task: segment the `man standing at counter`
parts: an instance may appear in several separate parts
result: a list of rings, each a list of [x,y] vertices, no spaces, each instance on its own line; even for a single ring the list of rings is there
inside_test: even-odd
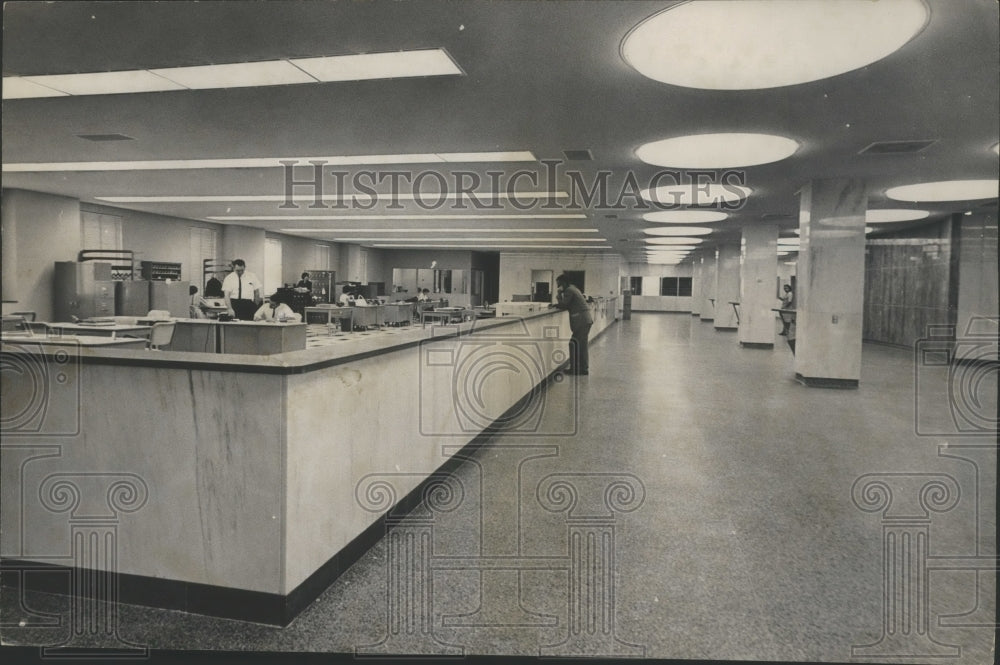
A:
[[[225,277],[222,287],[228,314],[240,320],[252,321],[257,308],[262,301],[261,296],[261,283],[254,273],[246,271],[245,261],[241,259],[235,259],[233,263],[234,271]]]
[[[555,279],[559,290],[556,303],[548,306],[569,311],[571,338],[569,345],[570,363],[568,373],[578,375],[589,375],[589,332],[593,322],[588,303],[578,288],[571,283],[565,274],[561,274]]]

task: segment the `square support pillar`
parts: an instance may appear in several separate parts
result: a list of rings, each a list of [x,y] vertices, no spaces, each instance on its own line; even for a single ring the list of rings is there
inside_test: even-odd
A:
[[[714,252],[709,255],[703,256],[701,260],[702,269],[700,321],[714,321],[714,306],[716,278],[716,257]]]
[[[734,243],[719,245],[717,253],[716,285],[714,326],[716,330],[729,331],[738,331],[737,313],[732,303],[739,301],[740,293],[740,246]]]
[[[815,180],[804,186],[800,193],[800,246],[797,270],[795,357],[794,364],[796,378],[806,385],[818,387],[857,388],[860,378],[861,366],[864,275],[865,221],[867,198],[864,182],[856,179]]]
[[[777,243],[778,229],[776,224],[748,224],[742,230],[740,268],[740,315],[738,336],[741,347],[773,349],[775,337],[775,314],[772,310],[777,304],[776,286],[777,266]]]

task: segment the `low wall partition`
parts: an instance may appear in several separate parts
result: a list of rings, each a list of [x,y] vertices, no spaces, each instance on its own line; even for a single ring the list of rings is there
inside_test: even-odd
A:
[[[376,336],[349,340],[340,345],[262,356],[76,348],[7,343],[3,344],[2,402],[3,428],[0,536],[4,584],[59,593],[104,594],[104,599],[285,626],[386,532],[386,514],[415,506],[428,479],[460,461],[442,454],[483,440],[499,421],[515,424],[525,404],[567,359],[568,314],[553,309],[522,317],[507,317],[400,331],[387,340]],[[364,494],[365,478],[393,473],[396,493],[376,500]],[[615,321],[616,301],[603,299],[594,304],[594,338]],[[478,372],[499,354],[516,360],[517,372]],[[93,571],[114,572],[117,585],[86,587]],[[486,387],[466,385],[484,375],[491,377]]]

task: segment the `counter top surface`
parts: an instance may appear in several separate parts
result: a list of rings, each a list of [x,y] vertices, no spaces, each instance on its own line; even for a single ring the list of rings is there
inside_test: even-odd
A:
[[[389,339],[384,336],[359,334],[341,342],[270,355],[212,354],[176,351],[151,354],[143,349],[107,348],[114,345],[102,344],[102,349],[83,344],[79,350],[81,362],[93,364],[182,368],[274,374],[298,374],[409,348],[436,338],[450,338],[459,335],[489,334],[490,330],[519,325],[521,321],[535,318],[564,315],[562,310],[544,309],[524,316],[510,316],[476,320],[446,325],[418,326],[401,329]],[[283,326],[306,326],[301,324],[239,322],[234,325]],[[18,349],[4,346],[2,353],[16,353]],[[502,335],[518,334],[512,330],[503,330]],[[591,305],[595,308],[605,303],[603,299]],[[177,319],[181,321],[203,321],[196,319]],[[17,338],[18,342],[32,338]],[[105,342],[114,341],[104,337]]]

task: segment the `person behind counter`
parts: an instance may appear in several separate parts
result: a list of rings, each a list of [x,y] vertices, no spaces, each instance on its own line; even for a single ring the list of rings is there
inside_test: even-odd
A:
[[[424,287],[419,293],[417,297],[417,301],[422,302],[429,300],[429,290]]]
[[[213,273],[205,285],[204,297],[209,298],[220,298],[224,297],[223,294],[222,282],[218,279],[216,274]]]
[[[344,285],[342,288],[342,292],[338,299],[338,303],[342,306],[349,306],[353,304],[354,299],[352,294],[350,285]]]
[[[208,317],[203,310],[204,301],[202,297],[198,296],[198,287],[194,285],[190,285],[189,290],[190,301],[189,306],[189,317],[196,319],[204,319]]]
[[[789,284],[783,285],[784,294],[781,300],[781,309],[795,309],[794,300],[794,292],[792,288]],[[787,336],[789,332],[791,321],[791,317],[781,316],[783,326],[779,335]]]
[[[222,287],[228,314],[242,320],[252,320],[258,305],[262,302],[261,295],[261,283],[254,273],[246,271],[246,263],[241,259],[235,259],[233,263],[234,271],[225,277]]]
[[[565,274],[561,274],[556,279],[558,289],[557,302],[549,305],[550,307],[569,311],[571,338],[569,344],[570,363],[568,373],[572,375],[589,375],[589,334],[593,321],[587,301],[577,287],[573,285]]]
[[[313,286],[308,272],[303,272],[299,281],[296,285],[296,288],[304,288],[311,292]]]
[[[293,311],[287,304],[283,302],[280,294],[274,293],[269,296],[267,301],[256,311],[253,317],[254,321],[284,322],[291,321],[297,322],[301,321],[301,316]]]

